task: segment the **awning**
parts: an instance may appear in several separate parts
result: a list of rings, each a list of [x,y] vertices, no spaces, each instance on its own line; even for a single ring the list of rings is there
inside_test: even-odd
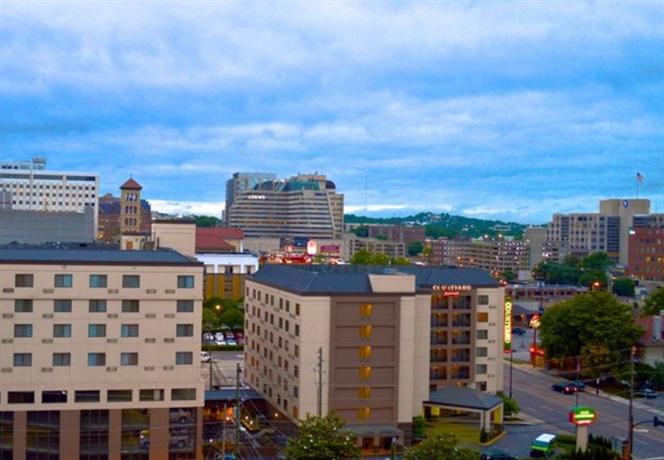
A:
[[[359,437],[379,436],[386,437],[398,437],[403,436],[403,431],[391,425],[381,425],[370,424],[366,425],[348,425],[346,428],[355,434]]]
[[[430,393],[429,400],[424,402],[425,405],[431,405],[453,407],[476,410],[491,410],[503,403],[502,399],[494,395],[486,393],[466,387],[452,386],[436,390]]]

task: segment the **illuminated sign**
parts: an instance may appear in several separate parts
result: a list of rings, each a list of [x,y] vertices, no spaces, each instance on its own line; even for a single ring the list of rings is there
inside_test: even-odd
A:
[[[250,200],[266,200],[266,196],[265,195],[253,194],[248,194],[250,195],[246,195],[246,198]]]
[[[450,285],[433,285],[431,290],[438,292],[440,291],[447,292],[472,291],[472,285],[462,285],[452,284]]]
[[[308,240],[306,250],[308,255],[313,256],[317,254],[318,248],[317,243],[313,240]]]
[[[597,415],[594,409],[589,407],[581,406],[580,407],[576,407],[569,412],[569,421],[577,426],[582,426],[589,425],[593,424],[596,420]]]
[[[504,350],[508,351],[511,349],[512,335],[512,308],[513,306],[511,297],[506,297],[504,304]]]

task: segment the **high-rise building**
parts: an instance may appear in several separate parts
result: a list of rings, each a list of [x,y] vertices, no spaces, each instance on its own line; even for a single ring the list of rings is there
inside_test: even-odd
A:
[[[267,264],[246,282],[245,381],[292,420],[302,420],[307,416],[334,410],[364,442],[373,443],[375,437],[408,437],[413,416],[423,414],[423,405],[439,389],[463,387],[493,394],[503,388],[504,290],[483,270],[468,268],[422,267],[414,266],[386,267],[309,265],[293,266]]]
[[[99,188],[99,177],[96,173],[73,171],[51,171],[46,169],[46,160],[42,158],[36,158],[29,162],[0,162],[0,190],[4,189],[12,193],[12,207],[16,210],[69,211],[84,212],[86,206],[94,208],[94,227],[96,233],[98,220],[97,215]]]
[[[228,222],[228,211],[238,196],[245,192],[253,190],[258,185],[267,181],[273,181],[277,179],[276,173],[246,173],[236,172],[226,183],[226,197],[224,215],[224,221]]]
[[[547,243],[557,248],[561,258],[568,254],[580,257],[584,257],[595,252],[605,252],[618,264],[626,266],[628,262],[628,239],[630,230],[633,226],[635,215],[650,214],[650,199],[609,199],[600,201],[599,213],[586,213],[554,214],[547,233]]]
[[[0,247],[0,322],[0,458],[88,458],[201,458],[203,390],[199,361],[201,330],[203,267],[201,263],[170,250],[140,251],[122,251],[105,247]]]
[[[241,193],[235,197],[233,202],[227,210],[229,226],[242,229],[246,237],[251,238],[271,237],[288,238],[300,237],[322,239],[337,239],[341,237],[343,228],[343,195],[337,193],[335,184],[323,175],[315,174],[301,174],[286,180],[271,180],[260,183],[250,190]]]

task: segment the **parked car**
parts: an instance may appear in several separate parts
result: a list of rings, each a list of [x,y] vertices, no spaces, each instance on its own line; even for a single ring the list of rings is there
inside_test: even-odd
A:
[[[582,381],[578,380],[575,380],[570,383],[575,386],[577,391],[584,392],[586,388],[586,384]]]
[[[516,327],[512,329],[512,334],[521,336],[526,335],[527,331],[525,329],[517,327]]]
[[[638,397],[642,397],[646,399],[656,399],[657,397],[657,392],[654,390],[650,388],[646,388],[635,391],[635,395]]]
[[[221,332],[216,332],[215,335],[215,339],[218,340],[224,340],[224,334]]]
[[[227,339],[226,341],[226,345],[232,346],[236,346],[237,344],[237,342],[235,340],[231,339]]]
[[[234,333],[229,331],[225,333],[225,338],[228,339],[234,339],[235,337]]]
[[[216,339],[215,342],[216,345],[225,345],[228,343],[223,339]]]
[[[483,453],[482,452],[480,459],[483,460],[517,460],[519,458],[509,453],[499,449],[491,449]]]
[[[211,357],[209,353],[205,351],[201,351],[200,354],[201,363],[202,362],[208,363],[211,359]]]
[[[562,383],[557,383],[553,384],[551,388],[555,391],[559,392],[563,394],[573,394],[579,390],[577,388],[573,383],[569,382],[560,382]]]

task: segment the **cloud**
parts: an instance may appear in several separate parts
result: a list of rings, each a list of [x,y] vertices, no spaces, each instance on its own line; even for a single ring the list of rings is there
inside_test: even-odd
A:
[[[180,215],[206,215],[220,217],[221,213],[225,206],[223,202],[182,201],[174,201],[154,199],[149,199],[153,211],[169,214]]]

